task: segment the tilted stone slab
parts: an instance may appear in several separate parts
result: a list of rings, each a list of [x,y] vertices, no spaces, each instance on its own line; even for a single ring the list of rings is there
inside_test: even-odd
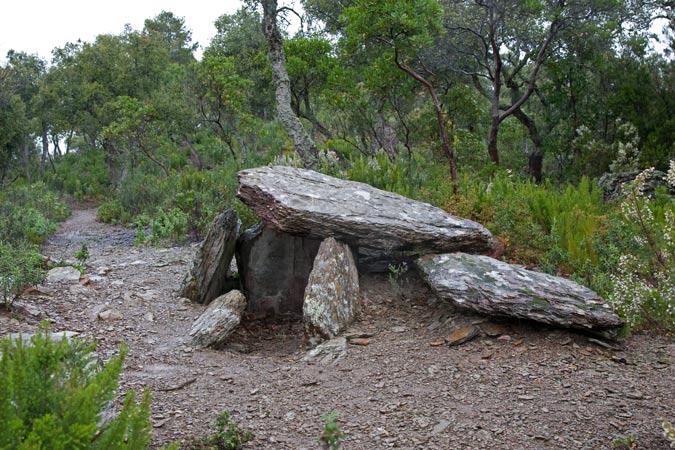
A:
[[[436,207],[409,199],[394,193],[383,191],[363,183],[341,180],[309,170],[288,167],[277,166],[251,169],[238,172],[240,187],[238,197],[251,208],[269,225],[281,231],[297,235],[323,238],[332,236],[353,246],[424,253],[439,253],[455,251],[464,251],[472,253],[486,253],[491,251],[494,241],[489,231],[477,223],[455,217]]]
[[[419,258],[416,263],[422,275],[436,294],[442,299],[450,301],[460,307],[467,308],[483,314],[505,316],[532,320],[562,327],[569,328],[602,330],[622,326],[622,321],[604,301],[593,291],[567,279],[529,270],[502,262],[485,256],[455,253],[451,254],[429,255]]]
[[[206,237],[197,250],[192,266],[182,282],[179,292],[179,296],[187,298],[198,303],[208,303],[223,293],[227,281],[230,264],[234,254],[237,240],[240,232],[241,222],[235,210],[227,210],[215,218]]]
[[[359,276],[351,250],[348,245],[337,241],[330,236],[322,242],[317,253],[304,295],[303,312],[303,318],[307,335],[312,340],[318,341],[333,338],[352,324],[360,311]]]
[[[225,344],[227,339],[240,323],[243,314],[246,308],[246,298],[239,290],[233,290],[213,300],[207,309],[193,324],[189,333],[192,339],[193,345],[203,347],[213,347],[218,348]]]

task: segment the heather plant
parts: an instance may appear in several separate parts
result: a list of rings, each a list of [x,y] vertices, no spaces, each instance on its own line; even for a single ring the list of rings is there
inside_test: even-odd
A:
[[[631,248],[620,257],[616,273],[612,275],[613,290],[609,298],[612,304],[631,329],[648,327],[670,331],[675,330],[675,203],[672,199],[659,202],[645,195],[645,186],[654,169],[644,171],[638,175],[633,183],[625,187],[626,195],[621,204],[621,215],[626,232],[633,236]],[[675,161],[671,161],[667,179],[669,184],[675,188]]]
[[[123,345],[119,356],[111,358],[102,368],[96,364],[93,353],[94,347],[76,338],[71,339],[53,340],[47,333],[46,327],[41,327],[29,342],[20,338],[14,341],[6,337],[0,344],[0,448],[9,450],[18,449],[52,449],[56,450],[77,449],[120,449],[131,450],[147,448],[151,438],[150,409],[150,395],[146,391],[139,406],[135,400],[135,394],[132,390],[127,394],[119,414],[110,420],[103,420],[103,412],[111,407],[111,401],[115,398],[118,380],[128,349]]]

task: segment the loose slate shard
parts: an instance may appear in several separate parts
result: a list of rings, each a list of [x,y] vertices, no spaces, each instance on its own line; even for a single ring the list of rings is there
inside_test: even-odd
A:
[[[457,251],[476,253],[486,253],[492,250],[494,241],[490,232],[478,223],[458,218],[428,204],[415,201],[396,194],[380,190],[366,184],[338,179],[309,170],[287,167],[275,166],[239,171],[240,188],[237,196],[251,208],[270,226],[290,234],[323,238],[330,236],[357,247],[365,247],[391,251],[407,251],[423,253],[439,253]]]
[[[419,258],[416,263],[424,277],[432,289],[441,299],[448,300],[459,306],[489,315],[507,316],[532,320],[567,328],[604,330],[623,326],[622,321],[596,293],[570,280],[542,273],[532,271],[484,256],[453,253],[454,254],[429,255]]]

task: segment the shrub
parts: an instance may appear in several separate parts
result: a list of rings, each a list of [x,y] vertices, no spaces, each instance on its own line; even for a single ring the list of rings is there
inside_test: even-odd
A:
[[[625,249],[620,258],[617,270],[612,276],[613,288],[610,301],[629,327],[634,329],[647,327],[671,331],[675,330],[675,202],[670,198],[648,198],[644,192],[645,184],[654,169],[648,169],[640,174],[631,185],[626,187],[627,194],[621,204],[621,216],[625,233],[633,238],[631,247]],[[671,186],[675,187],[675,161],[671,161],[667,179]]]
[[[77,339],[53,341],[46,331],[46,327],[42,327],[28,342],[6,338],[0,343],[2,354],[0,360],[0,448],[10,449],[146,449],[150,440],[150,396],[147,392],[138,406],[135,401],[135,393],[131,390],[127,395],[119,415],[110,421],[100,424],[104,410],[109,407],[114,397],[127,349],[122,345],[119,357],[113,358],[99,371],[93,356],[94,347]]]
[[[198,438],[194,437],[188,438],[181,447],[187,450],[235,450],[239,449],[246,443],[254,439],[253,433],[249,431],[243,430],[238,426],[237,422],[232,419],[228,411],[224,411],[215,419],[215,433],[207,437]]]
[[[45,276],[42,265],[42,257],[32,248],[18,247],[5,243],[0,242],[0,299],[5,307],[9,309],[13,303],[21,294],[26,287],[44,282]]]

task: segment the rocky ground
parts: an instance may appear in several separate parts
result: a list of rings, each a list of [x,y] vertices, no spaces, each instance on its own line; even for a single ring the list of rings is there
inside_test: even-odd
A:
[[[242,427],[256,434],[245,449],[318,449],[323,414],[335,412],[340,429],[347,434],[344,449],[611,449],[615,439],[633,436],[639,449],[668,449],[661,430],[661,418],[675,419],[675,340],[663,336],[638,335],[616,342],[534,324],[499,321],[467,315],[435,300],[414,274],[407,274],[394,290],[385,276],[361,277],[363,314],[350,333],[345,354],[332,364],[303,360],[308,350],[299,321],[289,318],[279,323],[248,322],[239,328],[228,348],[219,351],[191,348],[188,333],[190,326],[206,307],[178,299],[176,291],[196,251],[194,245],[165,248],[133,247],[134,231],[96,223],[94,210],[78,210],[44,248],[52,259],[72,259],[85,239],[92,254],[86,265],[88,277],[78,282],[51,282],[21,300],[18,317],[0,312],[0,334],[34,331],[41,319],[52,321],[51,331],[73,330],[98,343],[98,354],[104,359],[117,351],[122,340],[131,347],[121,382],[121,390],[149,388],[153,393],[152,414],[154,441],[159,445],[191,435],[210,433],[215,416],[227,409]],[[454,347],[444,343],[459,327],[472,325],[481,330],[475,339]]]

